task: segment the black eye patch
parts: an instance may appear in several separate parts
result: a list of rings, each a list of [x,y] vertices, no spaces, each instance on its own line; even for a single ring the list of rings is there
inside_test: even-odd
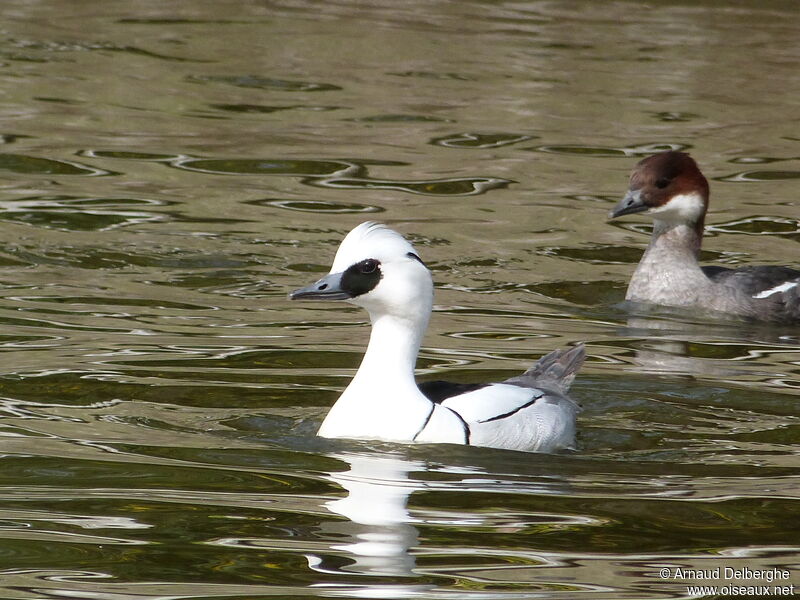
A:
[[[367,293],[376,287],[382,277],[380,266],[380,262],[374,259],[365,259],[348,267],[344,272],[341,279],[341,289],[352,297],[355,297]]]
[[[672,181],[668,178],[664,177],[658,179],[655,183],[655,184],[657,188],[662,189],[666,188],[671,182]]]

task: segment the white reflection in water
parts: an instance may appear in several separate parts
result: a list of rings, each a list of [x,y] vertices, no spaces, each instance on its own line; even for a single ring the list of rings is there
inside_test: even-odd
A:
[[[418,530],[410,524],[411,518],[406,506],[411,493],[425,487],[424,483],[413,481],[409,478],[409,472],[424,470],[425,466],[421,462],[407,460],[395,455],[342,453],[331,456],[349,464],[349,471],[330,473],[330,479],[343,487],[348,492],[346,497],[326,502],[325,506],[333,512],[348,518],[348,522],[336,521],[323,526],[327,532],[346,536],[352,540],[348,543],[333,545],[332,549],[344,551],[352,555],[354,562],[347,570],[376,575],[413,575],[415,560],[409,550],[418,543]],[[310,567],[320,570],[320,565],[315,565],[310,563]]]

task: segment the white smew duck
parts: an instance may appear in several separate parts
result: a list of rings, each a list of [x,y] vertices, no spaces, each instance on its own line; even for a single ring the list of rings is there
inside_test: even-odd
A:
[[[290,299],[345,300],[368,310],[372,326],[369,344],[357,373],[331,409],[318,432],[319,436],[385,440],[404,442],[450,443],[530,451],[548,452],[574,447],[575,419],[580,407],[565,394],[585,358],[585,346],[549,353],[523,374],[500,383],[482,384],[452,384],[445,382],[416,383],[414,373],[416,358],[432,311],[433,285],[431,274],[411,244],[395,231],[373,222],[366,222],[354,228],[343,240],[336,254],[330,273],[313,284],[290,293]]]

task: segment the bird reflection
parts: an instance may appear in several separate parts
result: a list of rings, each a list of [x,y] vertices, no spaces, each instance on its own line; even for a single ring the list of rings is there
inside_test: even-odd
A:
[[[656,315],[634,314],[627,319],[627,327],[620,328],[619,335],[638,340],[630,345],[635,350],[633,360],[634,370],[646,373],[668,374],[723,378],[754,376],[758,377],[762,375],[750,359],[761,351],[778,351],[797,342],[796,336],[786,335],[786,331],[768,325],[738,321],[712,320],[704,321],[701,314],[694,314],[692,320],[676,309],[675,313],[663,311]],[[699,351],[706,356],[698,356]]]
[[[334,521],[323,524],[324,531],[332,537],[342,537],[347,541],[330,547],[348,553],[354,561],[345,570],[374,575],[413,575],[415,560],[409,550],[418,543],[418,530],[412,525],[407,506],[408,498],[411,493],[425,487],[424,483],[413,481],[409,478],[409,472],[425,470],[425,465],[421,462],[405,459],[392,454],[342,453],[330,455],[349,464],[350,469],[346,471],[330,473],[328,477],[347,491],[347,497],[326,502],[324,506],[334,513],[346,517],[348,521]],[[318,558],[315,564],[309,565],[317,570],[329,571]]]

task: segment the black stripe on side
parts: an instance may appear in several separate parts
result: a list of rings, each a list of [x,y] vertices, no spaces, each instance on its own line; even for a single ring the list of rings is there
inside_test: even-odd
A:
[[[526,408],[536,403],[536,401],[544,396],[544,394],[535,397],[528,402],[518,407],[513,410],[503,414],[495,416],[485,420],[479,421],[481,423],[486,423],[503,419],[509,417]]]
[[[415,260],[422,264],[424,266],[426,265],[425,264],[419,256],[413,252],[408,252],[407,251],[406,256]]]
[[[417,437],[422,433],[429,423],[433,415],[436,405],[432,403],[430,411],[422,426],[417,433],[413,436],[412,441],[416,441]]]
[[[464,443],[468,445],[470,444],[471,431],[469,425],[459,413],[448,407],[443,407],[453,413],[461,422],[463,427],[465,439]]]

